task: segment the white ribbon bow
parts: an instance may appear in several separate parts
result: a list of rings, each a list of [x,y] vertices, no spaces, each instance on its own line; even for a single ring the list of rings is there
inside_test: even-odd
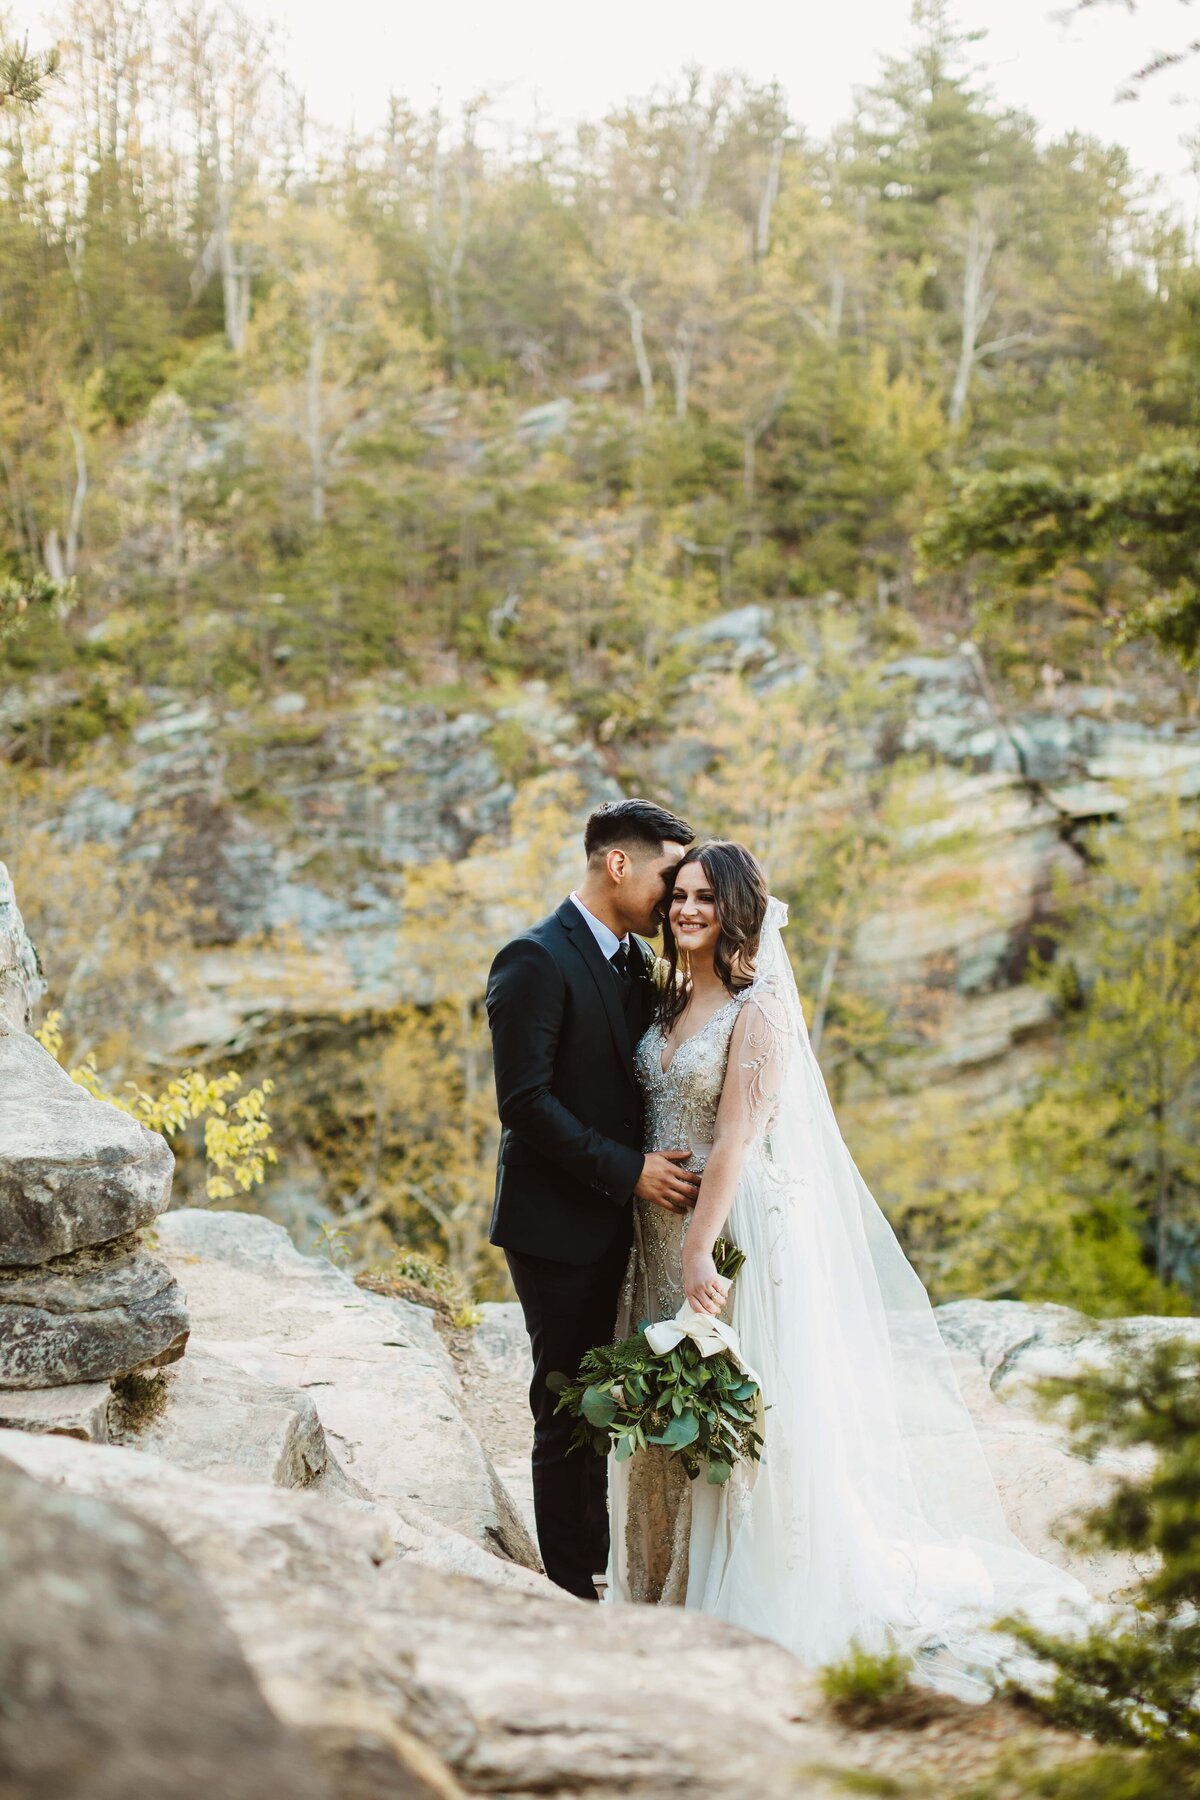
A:
[[[735,1329],[714,1315],[697,1311],[685,1300],[674,1318],[645,1326],[644,1334],[652,1350],[659,1356],[668,1355],[684,1338],[691,1338],[705,1359],[726,1350],[746,1377],[762,1386],[757,1375],[743,1358]]]

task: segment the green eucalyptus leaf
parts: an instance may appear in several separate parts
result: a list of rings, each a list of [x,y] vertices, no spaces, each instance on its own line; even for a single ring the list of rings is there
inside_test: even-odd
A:
[[[699,1423],[694,1413],[686,1413],[671,1420],[664,1431],[652,1441],[672,1449],[681,1449],[695,1441],[699,1434]]]
[[[597,1386],[592,1386],[586,1389],[582,1397],[581,1408],[586,1419],[593,1425],[601,1429],[606,1429],[613,1421],[616,1415],[616,1406],[610,1390]]]

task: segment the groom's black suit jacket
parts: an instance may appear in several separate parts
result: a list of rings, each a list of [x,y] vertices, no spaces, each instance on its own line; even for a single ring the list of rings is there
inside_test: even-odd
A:
[[[576,905],[569,898],[551,915],[503,947],[492,964],[485,997],[490,1024],[501,1135],[490,1241],[510,1251],[579,1264],[596,1261],[631,1232],[633,1190],[641,1174],[643,1109],[634,1073],[633,1050],[654,1013],[653,954],[638,938],[629,939],[634,977],[627,994]]]

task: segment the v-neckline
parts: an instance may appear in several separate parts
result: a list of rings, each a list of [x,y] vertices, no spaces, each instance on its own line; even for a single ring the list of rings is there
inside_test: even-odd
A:
[[[683,1048],[703,1035],[718,1016],[731,1005],[740,999],[740,994],[735,994],[714,1010],[697,1030],[679,1041],[675,1046],[669,1061],[664,1068],[662,1061],[662,1050],[658,1054],[659,1074],[665,1079],[669,1074]],[[664,1049],[666,1046],[666,1036],[659,1027]]]

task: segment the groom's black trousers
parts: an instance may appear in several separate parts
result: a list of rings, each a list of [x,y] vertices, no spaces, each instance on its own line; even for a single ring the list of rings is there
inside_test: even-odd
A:
[[[585,1599],[596,1599],[593,1576],[606,1568],[609,1548],[606,1459],[588,1449],[567,1450],[576,1421],[569,1413],[555,1414],[556,1398],[546,1387],[547,1376],[558,1371],[573,1378],[586,1351],[601,1343],[611,1342],[621,1284],[628,1260],[628,1237],[623,1233],[598,1262],[574,1264],[508,1250],[504,1252],[528,1328],[534,1364],[529,1400],[534,1418],[532,1465],[535,1513],[539,1546],[547,1575],[554,1583]]]

